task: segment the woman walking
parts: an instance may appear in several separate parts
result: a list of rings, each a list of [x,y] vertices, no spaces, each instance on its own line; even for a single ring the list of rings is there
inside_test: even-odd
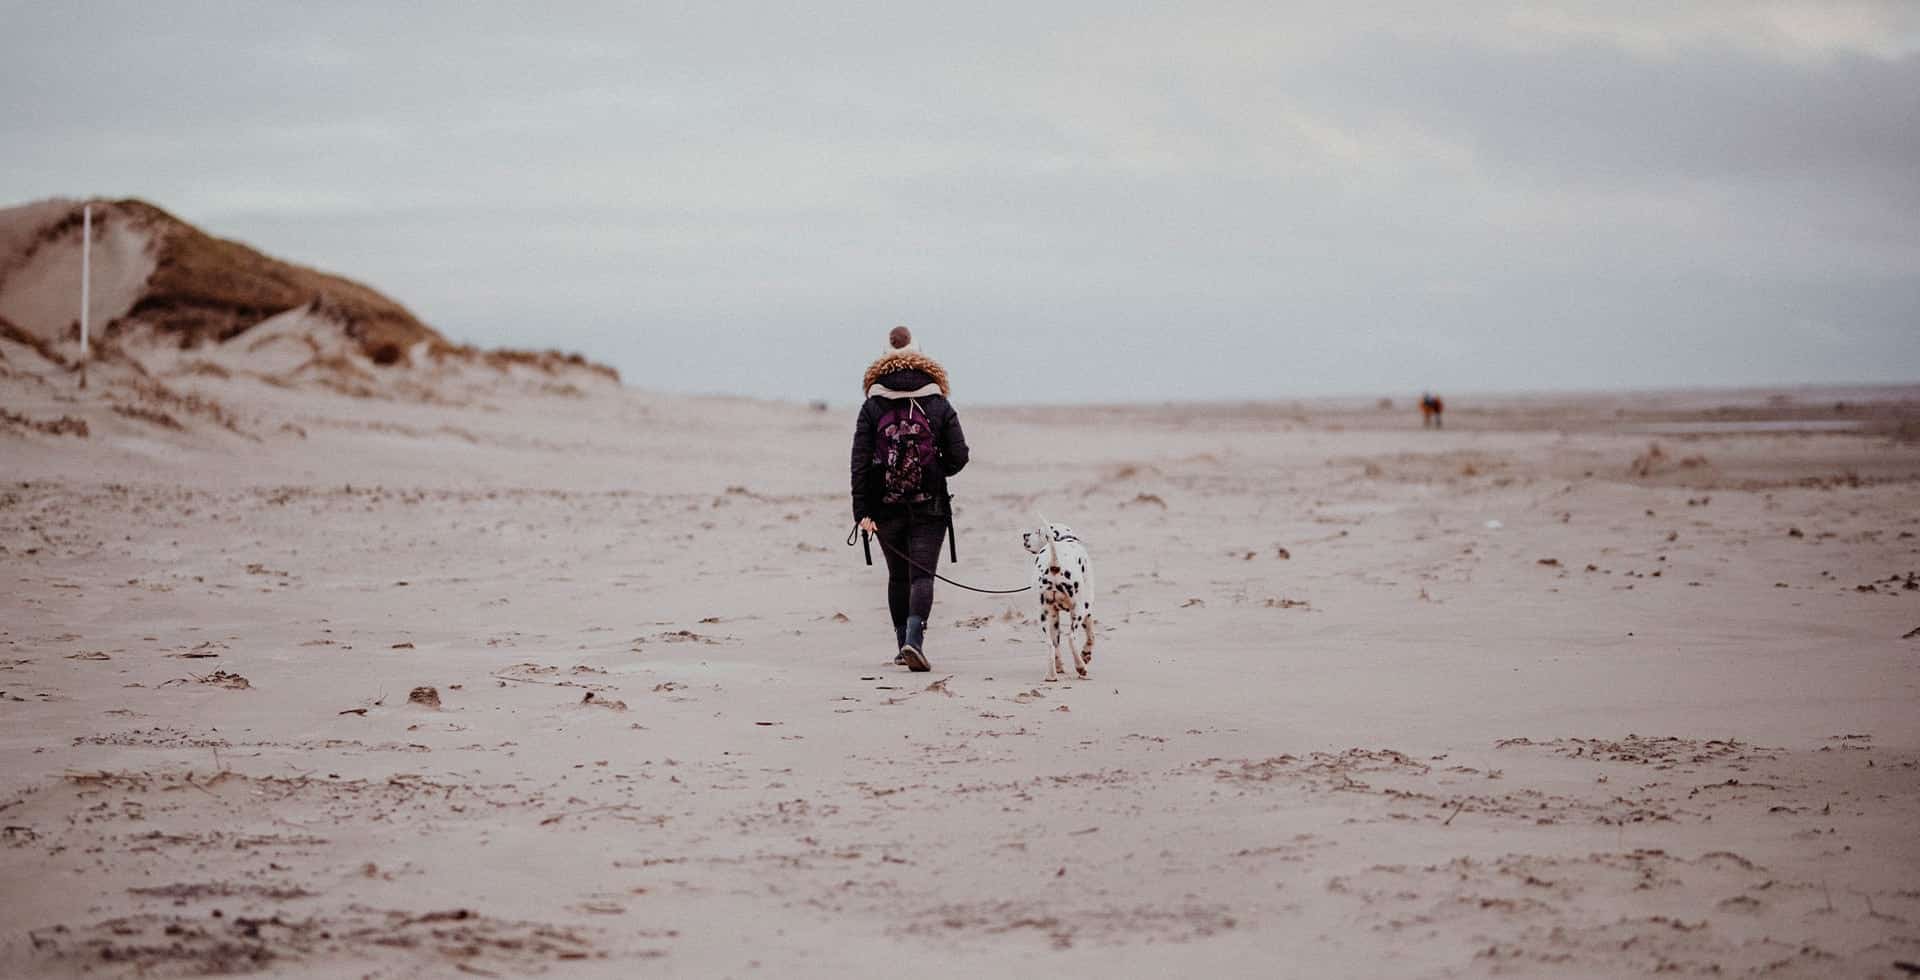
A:
[[[860,529],[878,535],[888,567],[888,599],[898,655],[894,661],[918,672],[932,669],[925,653],[924,632],[931,611],[934,580],[943,541],[950,530],[951,505],[946,482],[966,465],[970,456],[956,412],[948,401],[949,387],[945,368],[919,350],[906,326],[898,326],[889,333],[887,352],[868,367],[861,383],[866,396],[858,418],[851,454],[852,511]]]

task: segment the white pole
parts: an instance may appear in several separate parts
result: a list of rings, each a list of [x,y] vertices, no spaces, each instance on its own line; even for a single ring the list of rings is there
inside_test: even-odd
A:
[[[80,309],[80,328],[81,388],[86,387],[86,367],[89,357],[90,258],[91,242],[91,207],[90,203],[83,206],[83,241]]]

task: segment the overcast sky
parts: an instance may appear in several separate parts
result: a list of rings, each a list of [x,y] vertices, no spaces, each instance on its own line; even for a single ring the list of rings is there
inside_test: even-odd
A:
[[[894,323],[908,323],[954,374],[957,399],[977,401],[1275,398],[1314,394],[1920,380],[1920,2],[1404,3],[1361,15],[1338,3],[607,4],[0,2],[0,204],[58,195],[142,196],[221,236],[373,284],[460,341],[586,350],[643,387],[853,401],[860,371]]]

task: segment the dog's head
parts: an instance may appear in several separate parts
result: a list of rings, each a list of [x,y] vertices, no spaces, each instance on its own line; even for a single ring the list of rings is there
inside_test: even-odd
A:
[[[1051,522],[1044,522],[1032,530],[1023,532],[1021,538],[1023,546],[1029,553],[1038,554],[1045,551],[1050,541],[1075,540],[1075,535],[1071,528],[1062,524]]]

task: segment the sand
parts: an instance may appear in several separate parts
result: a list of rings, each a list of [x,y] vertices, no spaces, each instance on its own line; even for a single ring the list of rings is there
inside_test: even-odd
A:
[[[57,224],[74,210],[73,202],[57,199],[0,210],[0,296],[0,317],[48,339],[65,335],[70,328],[77,334],[83,234],[79,221]],[[155,267],[152,230],[124,220],[110,220],[104,205],[93,233],[88,303],[90,328],[96,337],[111,321],[126,315],[139,297]]]
[[[185,412],[175,428],[104,409],[58,382],[18,382],[0,402],[23,417],[85,416],[88,437],[0,426],[0,975],[555,976],[1614,976],[1639,974],[1904,977],[1920,959],[1920,454],[1911,438],[1914,389],[1449,401],[1448,430],[1424,433],[1409,403],[962,410],[977,461],[957,479],[962,581],[996,588],[1025,582],[1018,533],[1037,509],[1074,526],[1091,548],[1106,609],[1091,679],[1052,684],[1027,600],[938,590],[926,675],[891,667],[881,574],[848,548],[844,460],[854,410],[655,395],[612,387],[471,386],[445,398],[366,396],[184,368],[166,384],[221,407],[230,425]]]

